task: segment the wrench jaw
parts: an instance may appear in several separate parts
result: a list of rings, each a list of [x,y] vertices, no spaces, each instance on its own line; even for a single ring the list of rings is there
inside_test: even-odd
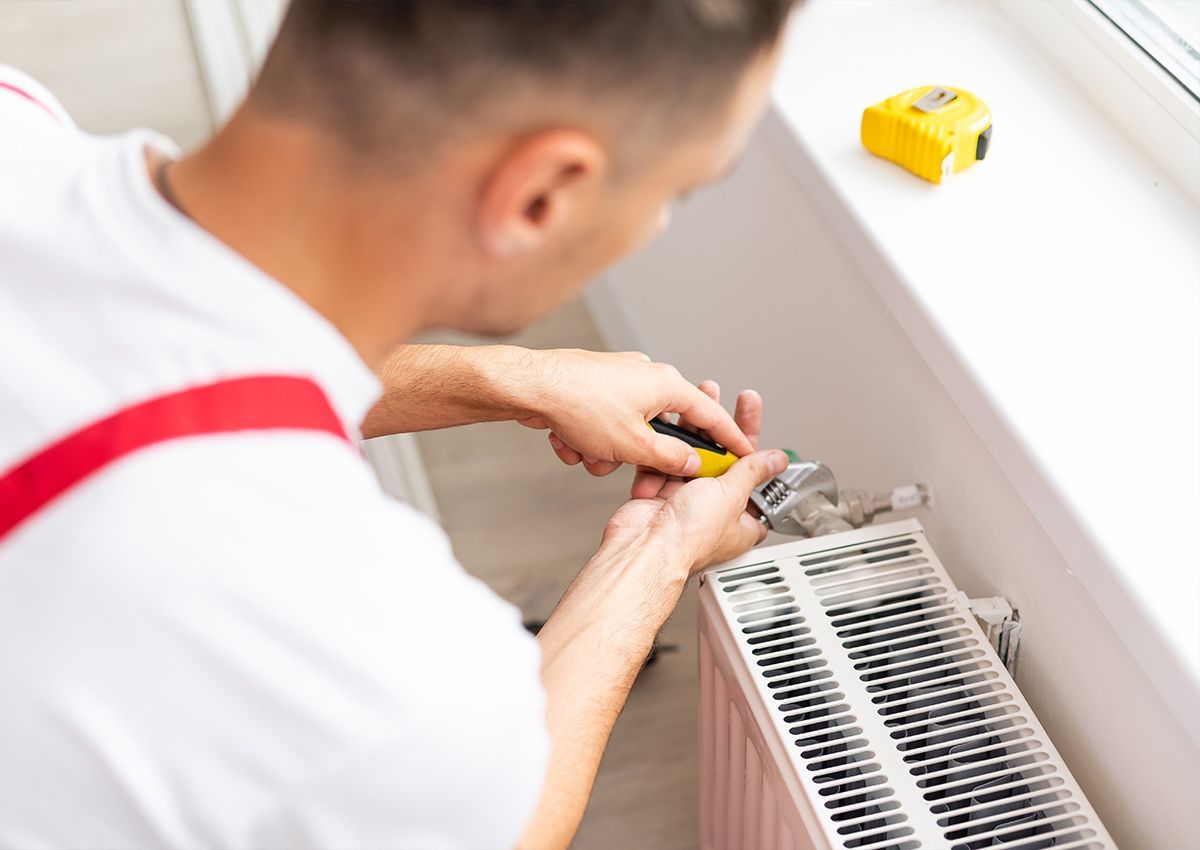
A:
[[[808,531],[796,518],[801,509],[811,504],[813,497],[821,496],[835,507],[838,502],[837,483],[831,471],[821,462],[801,460],[791,463],[784,472],[761,485],[752,492],[750,502],[759,513],[760,519],[768,528],[779,533],[796,536],[808,536]]]

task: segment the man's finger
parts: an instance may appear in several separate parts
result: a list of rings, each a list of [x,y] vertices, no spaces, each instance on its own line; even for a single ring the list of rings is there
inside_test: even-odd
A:
[[[578,465],[582,460],[582,456],[573,449],[568,446],[551,431],[548,438],[552,448],[561,461],[568,465]]]
[[[523,426],[536,430],[542,430],[550,427],[549,422],[544,418],[540,416],[531,417],[517,420]]]
[[[753,453],[742,458],[717,480],[740,496],[748,499],[752,490],[786,468],[788,463],[787,455],[782,451],[778,449]]]
[[[701,390],[689,385],[680,397],[675,400],[670,409],[680,415],[689,425],[705,430],[715,440],[737,455],[741,456],[753,453],[753,446],[734,421],[731,415],[716,401]]]
[[[656,470],[643,467],[639,467],[635,475],[631,488],[631,499],[648,499],[657,497],[667,480],[666,476]]]
[[[664,435],[654,434],[646,457],[641,463],[653,467],[666,474],[684,477],[692,477],[699,471],[701,464],[700,457],[694,449],[678,438]]]
[[[658,497],[664,499],[668,499],[686,485],[693,482],[678,478],[667,478],[659,492]]]
[[[585,467],[590,474],[594,476],[601,477],[606,476],[617,470],[622,464],[615,461],[598,460],[585,458],[584,463]]]
[[[759,393],[753,390],[745,390],[738,395],[735,407],[734,418],[735,422],[757,451],[760,439],[763,402]]]
[[[715,402],[720,403],[720,387],[718,383],[710,379],[706,379],[698,384],[697,388]],[[699,431],[700,427],[687,421],[685,417],[681,416],[678,424],[694,432]]]
[[[751,545],[756,545],[764,540],[768,532],[766,525],[761,521],[752,516],[748,513],[744,513],[739,519],[739,525],[748,538],[755,542]]]
[[[720,386],[714,381],[710,380],[706,380],[697,385],[698,389],[714,401],[719,403],[720,399]],[[688,421],[686,417],[680,416],[678,423],[679,426],[693,432],[697,432],[701,429],[696,425]]]

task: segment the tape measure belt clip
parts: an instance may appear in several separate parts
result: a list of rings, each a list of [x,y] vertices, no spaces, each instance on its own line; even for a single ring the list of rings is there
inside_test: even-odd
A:
[[[976,147],[976,161],[983,160],[987,153],[990,143],[992,132],[992,126],[989,124],[985,130],[979,134]]]

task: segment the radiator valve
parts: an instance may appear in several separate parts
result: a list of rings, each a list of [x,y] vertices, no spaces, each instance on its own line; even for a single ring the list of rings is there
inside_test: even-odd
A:
[[[928,485],[917,483],[896,488],[888,493],[874,493],[860,489],[843,489],[838,492],[836,503],[829,500],[824,493],[813,493],[800,502],[793,513],[794,520],[801,528],[806,536],[813,537],[858,528],[871,523],[878,514],[897,510],[901,510],[928,505],[931,499]]]
[[[857,528],[872,522],[876,514],[881,513],[918,507],[928,504],[930,499],[928,485],[917,483],[896,488],[889,493],[876,494],[860,489],[844,489],[840,491],[837,505],[838,515],[852,527]]]
[[[834,474],[821,462],[801,459],[791,454],[791,462],[783,472],[756,488],[750,495],[751,506],[762,522],[772,531],[790,535],[812,537],[858,528],[871,522],[877,514],[927,505],[931,500],[931,491],[927,485],[919,483],[898,487],[888,493],[877,494],[857,489],[838,490]]]

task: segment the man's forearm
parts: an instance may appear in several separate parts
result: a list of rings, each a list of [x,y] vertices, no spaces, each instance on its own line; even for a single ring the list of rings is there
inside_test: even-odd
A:
[[[547,697],[547,725],[553,745],[543,795],[520,845],[523,850],[555,850],[567,847],[580,823],[608,737],[657,633],[674,608],[686,584],[689,566],[678,552],[681,547],[668,547],[647,537],[603,548],[577,577],[538,636],[543,652],[542,678]]]
[[[379,373],[385,388],[381,400],[368,414],[363,424],[363,436],[367,438],[396,433],[428,430],[486,421],[502,421],[531,415],[522,395],[536,377],[538,353],[514,346],[405,345],[399,348]]]

